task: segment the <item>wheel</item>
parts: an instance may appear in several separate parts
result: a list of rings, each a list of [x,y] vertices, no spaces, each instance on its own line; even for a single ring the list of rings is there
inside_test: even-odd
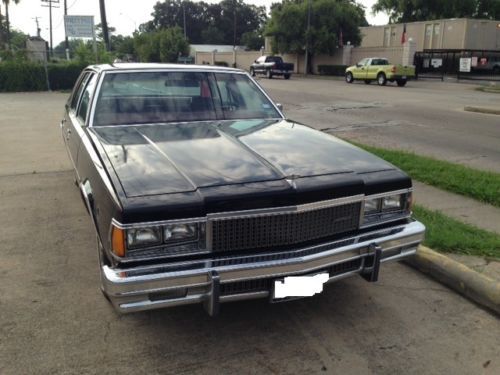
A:
[[[371,85],[371,80],[364,80],[365,84],[369,85],[370,83]]]
[[[291,75],[289,74],[285,74],[284,76],[284,80],[285,78],[286,80],[290,79]]]
[[[408,80],[403,79],[401,80],[397,80],[397,85],[400,87],[404,87],[406,85],[407,81]]]
[[[253,68],[251,68],[250,71],[251,76],[254,77],[256,76],[255,72]]]
[[[353,83],[354,80],[353,75],[351,72],[347,72],[345,78],[346,82],[349,83]]]
[[[387,79],[385,74],[383,73],[379,73],[377,76],[377,81],[378,85],[383,86],[385,86],[387,83]]]
[[[273,77],[273,75],[270,69],[266,71],[266,76],[268,79],[272,79]]]

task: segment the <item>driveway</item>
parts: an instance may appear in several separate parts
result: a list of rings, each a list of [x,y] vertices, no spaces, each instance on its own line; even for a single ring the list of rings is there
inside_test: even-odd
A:
[[[222,305],[220,316],[210,319],[199,305],[121,316],[114,311],[99,291],[96,245],[90,222],[80,199],[60,136],[58,123],[67,94],[34,93],[30,94],[0,94],[0,228],[0,374],[17,374],[196,373],[285,374],[308,373],[371,374],[459,374],[500,374],[500,324],[497,318],[439,284],[408,267],[398,263],[382,266],[380,283],[370,284],[359,278],[348,279],[329,286],[322,295],[284,304],[269,304],[265,301],[250,301]],[[321,95],[311,96],[293,92],[288,98],[301,96],[316,103],[326,100]],[[290,90],[297,90],[299,81],[291,79]],[[337,114],[328,111],[328,118],[335,120]],[[282,89],[273,89],[273,95],[278,96]],[[282,87],[277,79],[270,84]],[[360,86],[359,96],[365,88]]]

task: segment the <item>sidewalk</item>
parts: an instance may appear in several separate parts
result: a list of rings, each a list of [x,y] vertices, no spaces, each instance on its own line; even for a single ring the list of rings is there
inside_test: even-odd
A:
[[[414,182],[414,198],[416,203],[428,209],[439,211],[455,219],[488,231],[500,234],[500,208],[479,202],[473,199],[438,189],[434,187],[415,181]],[[500,281],[500,261],[496,259],[482,258],[483,257],[452,254],[445,254],[449,257],[459,262],[480,273]]]

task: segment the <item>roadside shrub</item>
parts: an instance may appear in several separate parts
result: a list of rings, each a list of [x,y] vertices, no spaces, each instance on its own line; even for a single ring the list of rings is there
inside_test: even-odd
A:
[[[49,83],[50,81],[51,90],[67,90],[72,89],[75,83],[81,72],[86,66],[86,64],[76,63],[59,63],[57,64],[49,64],[48,67]]]
[[[345,65],[318,65],[318,71],[320,75],[340,76],[344,76],[347,66]]]
[[[20,63],[12,61],[0,63],[0,92],[38,91],[47,90],[44,68],[43,65],[34,63]]]
[[[216,66],[229,67],[229,64],[227,62],[223,61],[215,61],[214,64]]]
[[[25,62],[9,62],[0,63],[0,92],[44,91],[47,90],[45,71],[44,66],[40,63],[24,61]],[[74,63],[50,63],[47,67],[50,85],[52,90],[67,90],[72,88],[78,77],[85,65]]]

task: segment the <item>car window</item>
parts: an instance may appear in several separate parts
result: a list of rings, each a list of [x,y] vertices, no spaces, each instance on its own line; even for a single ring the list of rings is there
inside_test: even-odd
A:
[[[165,123],[173,122],[206,121],[219,119],[256,118],[280,118],[279,114],[269,100],[247,76],[242,74],[224,73],[216,74],[205,72],[144,72],[107,73],[103,80],[97,101],[93,122],[93,126],[101,126],[125,124]]]
[[[371,65],[375,65],[380,66],[388,65],[389,64],[388,60],[384,59],[373,59]]]
[[[93,89],[95,85],[96,79],[97,74],[90,74],[88,80],[87,78],[87,83],[83,92],[81,100],[79,106],[78,105],[77,117],[82,120],[83,123],[85,123],[87,116],[90,101]]]
[[[264,56],[262,56],[257,59],[257,63],[264,63],[266,59],[266,57]]]
[[[365,58],[358,62],[358,65],[363,66],[367,64],[368,60],[368,59]]]
[[[86,84],[89,75],[88,71],[82,75],[82,76],[74,90],[73,93],[70,106],[71,109],[76,110],[77,105],[82,92]]]
[[[282,62],[282,58],[278,56],[270,56],[266,58],[266,62],[271,62],[280,63]]]
[[[272,104],[262,92],[246,75],[228,74],[216,74],[217,85],[220,93],[224,118],[226,119],[279,118],[280,116]]]

